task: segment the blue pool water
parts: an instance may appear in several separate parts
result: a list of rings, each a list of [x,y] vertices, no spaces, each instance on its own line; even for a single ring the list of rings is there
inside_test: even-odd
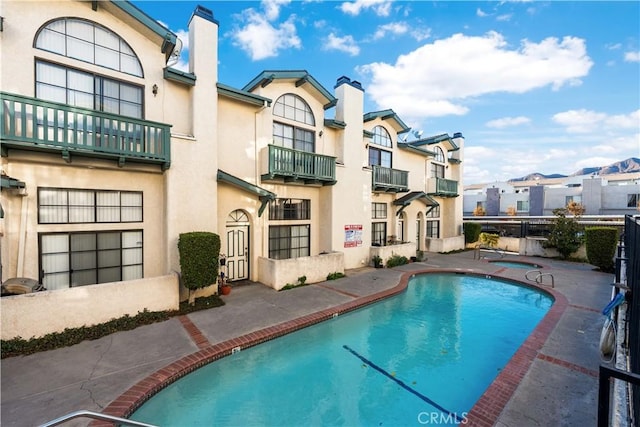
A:
[[[423,274],[410,280],[406,293],[239,352],[200,368],[159,392],[133,414],[132,419],[163,426],[299,426],[303,425],[390,426],[419,425],[436,418],[440,424],[460,422],[552,305],[552,299],[537,290],[479,276],[451,274]]]
[[[542,267],[538,265],[533,263],[529,263],[514,261],[491,261],[491,265],[492,264],[504,267],[520,269],[531,269],[540,268]]]

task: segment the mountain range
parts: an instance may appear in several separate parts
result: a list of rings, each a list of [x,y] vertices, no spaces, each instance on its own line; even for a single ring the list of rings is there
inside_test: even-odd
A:
[[[568,176],[576,176],[592,174],[603,175],[625,173],[640,173],[640,159],[633,157],[606,166],[582,168]],[[527,181],[537,179],[535,178],[541,179],[564,178],[568,175],[556,174],[551,174],[547,175],[539,173],[532,173],[522,177],[510,179],[509,181]]]

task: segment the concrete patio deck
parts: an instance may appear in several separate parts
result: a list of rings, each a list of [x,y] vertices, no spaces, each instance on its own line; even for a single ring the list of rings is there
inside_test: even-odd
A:
[[[336,307],[394,289],[407,273],[426,270],[459,269],[522,281],[526,270],[501,267],[484,259],[476,260],[472,251],[455,254],[427,253],[428,260],[392,269],[364,268],[347,272],[347,278],[307,286],[283,292],[277,292],[258,283],[237,287],[225,298],[226,306],[198,312],[68,347],[26,356],[3,359],[0,365],[1,387],[0,425],[5,426],[34,426],[81,409],[100,412],[115,405],[124,393],[162,369],[229,340]],[[536,331],[530,339],[536,345],[521,349],[519,358],[527,361],[518,380],[507,395],[496,395],[495,382],[485,394],[483,405],[477,404],[472,424],[507,427],[548,426],[581,426],[595,425],[597,406],[597,374],[600,361],[598,343],[604,317],[600,312],[610,299],[613,275],[597,272],[589,265],[546,259],[509,256],[505,257],[544,265],[544,272],[554,274],[555,290],[563,301],[554,318],[546,321],[547,332]],[[66,425],[88,425],[89,419],[72,421]]]

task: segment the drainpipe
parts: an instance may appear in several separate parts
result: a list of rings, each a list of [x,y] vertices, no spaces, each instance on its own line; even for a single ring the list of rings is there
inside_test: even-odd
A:
[[[26,236],[28,212],[28,198],[26,197],[28,194],[25,186],[24,188],[20,189],[18,194],[21,196],[21,216],[19,232],[19,236],[18,253],[16,277],[24,277],[25,248],[26,246]]]

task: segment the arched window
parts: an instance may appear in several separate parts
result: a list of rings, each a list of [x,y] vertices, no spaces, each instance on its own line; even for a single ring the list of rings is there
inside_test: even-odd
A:
[[[274,121],[273,124],[273,143],[279,146],[307,152],[315,152],[315,130]],[[285,94],[278,98],[274,106],[273,115],[311,126],[315,126],[315,120],[310,107],[303,99],[296,95],[292,94]]]
[[[436,146],[433,151],[435,152],[435,161],[443,163],[445,162],[445,158],[443,150],[439,147]]]
[[[385,149],[383,149],[369,145],[369,166],[380,166],[388,168],[392,168],[392,152]],[[392,148],[392,144],[390,136],[386,129],[381,126],[376,126],[373,130],[372,144],[384,147],[390,149]]]
[[[304,99],[294,94],[286,94],[279,97],[274,106],[273,114],[276,116],[292,120],[309,125],[315,126],[315,120],[311,109]]]
[[[375,144],[390,148],[392,148],[392,144],[391,139],[389,134],[385,128],[381,126],[377,126],[373,129],[373,133],[374,133],[372,142]]]
[[[140,77],[143,76],[142,67],[138,57],[124,40],[114,33],[98,24],[84,20],[72,18],[63,18],[50,22],[38,31],[35,42],[36,48],[53,52],[68,57],[125,73]]]

